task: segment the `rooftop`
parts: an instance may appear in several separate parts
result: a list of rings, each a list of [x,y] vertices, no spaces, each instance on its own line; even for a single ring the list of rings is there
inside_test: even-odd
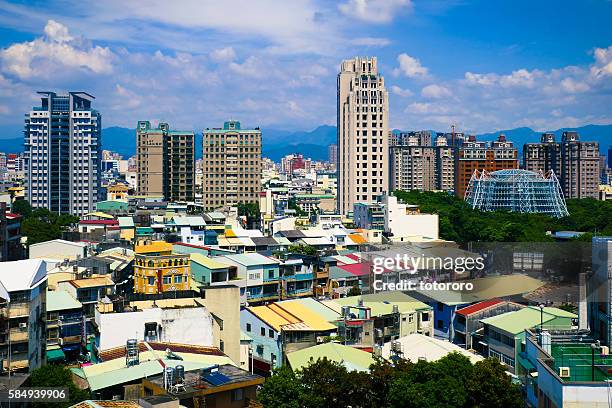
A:
[[[483,301],[457,310],[456,313],[465,316],[484,310],[488,308],[496,305],[503,302],[502,300],[498,299],[492,299],[494,300]]]
[[[452,352],[457,352],[469,358],[472,363],[483,360],[483,357],[470,352],[448,341],[443,340],[417,333],[414,333],[396,340],[401,344],[401,357],[416,363],[422,358],[429,362],[437,361]],[[392,342],[388,342],[383,345],[382,352],[382,357],[386,359],[390,358],[392,354],[391,349]]]
[[[226,264],[198,253],[191,253],[190,256],[191,261],[201,265],[207,268],[212,270],[219,269],[228,269],[231,265]]]
[[[490,317],[482,320],[483,323],[504,331],[508,333],[516,335],[521,333],[526,329],[535,327],[543,323],[545,328],[547,323],[559,317],[570,318],[577,318],[577,315],[554,307],[545,307],[542,314],[539,307],[529,306],[516,311],[513,311]]]
[[[246,253],[244,254],[232,254],[224,255],[220,258],[225,258],[231,260],[244,266],[253,266],[266,265],[279,264],[279,261],[262,255],[257,253]]]
[[[291,367],[294,371],[305,367],[318,360],[323,358],[340,363],[346,367],[350,371],[369,371],[369,367],[374,363],[374,359],[371,353],[349,346],[331,342],[318,345],[293,352],[287,354],[287,358]]]
[[[83,288],[88,288],[104,286],[113,286],[115,283],[110,277],[105,275],[99,276],[72,280],[68,282],[76,288],[80,289]]]
[[[71,296],[68,292],[62,290],[58,290],[54,291],[47,290],[46,301],[46,308],[47,312],[52,312],[56,311],[74,309],[78,309],[82,308],[82,304]]]
[[[323,303],[336,311],[340,314],[342,306],[348,306],[357,307],[360,299],[363,300],[363,306],[370,308],[372,317],[379,316],[388,315],[393,313],[393,305],[397,305],[400,313],[405,313],[420,310],[428,310],[432,308],[426,304],[415,299],[410,296],[398,291],[391,292],[381,292],[374,294],[370,294],[354,296],[325,301]]]
[[[26,260],[3,262],[0,268],[0,297],[4,298],[6,295],[2,288],[9,292],[29,290],[37,286],[46,280],[47,267],[45,261],[38,259],[30,259]]]

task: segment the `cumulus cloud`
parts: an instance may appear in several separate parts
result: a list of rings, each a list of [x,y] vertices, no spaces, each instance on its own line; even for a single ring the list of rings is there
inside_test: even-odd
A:
[[[70,35],[67,27],[53,20],[49,20],[44,30],[46,36],[27,42],[14,44],[0,52],[0,63],[3,71],[9,74],[13,74],[22,79],[28,79],[38,75],[48,77],[66,68],[75,68],[84,69],[99,74],[108,74],[112,72],[114,55],[108,47],[92,46],[76,40]]]
[[[612,46],[605,48],[596,48],[594,52],[595,63],[591,69],[592,75],[596,77],[603,77],[612,75]]]
[[[359,46],[371,46],[382,47],[391,44],[390,40],[386,38],[374,37],[361,37],[351,40],[351,44]]]
[[[424,77],[428,75],[428,70],[426,67],[422,66],[419,60],[405,53],[401,53],[397,58],[399,64],[399,68],[397,68],[393,71],[394,75],[403,75],[410,78]]]
[[[213,50],[210,55],[213,60],[217,62],[230,62],[236,59],[236,54],[233,48],[231,47],[224,47],[226,48],[217,49]]]
[[[421,96],[431,99],[447,98],[452,95],[451,91],[447,88],[441,85],[431,84],[423,88],[421,92]]]
[[[411,0],[349,0],[338,5],[338,9],[344,14],[352,18],[371,23],[386,23],[391,21],[401,10],[410,10],[412,6]]]
[[[392,93],[402,97],[409,97],[413,95],[413,92],[408,89],[405,89],[400,87],[396,85],[394,85],[390,87],[390,89]]]

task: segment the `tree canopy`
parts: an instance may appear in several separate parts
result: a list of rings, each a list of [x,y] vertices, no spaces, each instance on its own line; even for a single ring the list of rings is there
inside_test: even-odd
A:
[[[608,235],[612,234],[612,202],[589,199],[574,199],[566,200],[570,216],[562,218],[555,218],[541,214],[527,214],[504,211],[486,212],[472,209],[465,201],[451,194],[441,192],[397,191],[393,194],[405,203],[419,205],[422,213],[434,213],[439,215],[440,238],[462,243],[479,241],[484,242],[541,242],[554,240],[545,232],[564,230],[583,231],[591,234]],[[581,240],[588,240],[592,235],[586,234]]]
[[[13,211],[22,215],[21,229],[22,235],[28,237],[27,241],[28,245],[60,238],[62,237],[62,232],[69,226],[79,221],[78,217],[68,214],[58,214],[50,211],[44,208],[32,209],[26,200],[18,200],[13,205]]]
[[[57,365],[49,364],[36,369],[31,372],[24,386],[31,387],[64,387],[68,388],[69,400],[65,402],[33,403],[34,407],[67,407],[90,398],[89,394],[86,390],[82,390],[77,387],[72,380],[72,373],[65,367]]]
[[[473,365],[467,357],[457,353],[451,353],[436,362],[420,361],[416,363],[401,359],[393,363],[379,359],[371,366],[369,373],[348,371],[344,365],[324,358],[311,363],[309,366],[294,372],[288,367],[279,368],[265,383],[258,397],[266,408],[288,407],[325,408],[337,408],[350,406],[356,408],[427,408],[431,407],[466,408],[518,408],[523,406],[520,389],[513,384],[504,367],[496,359],[486,359]]]

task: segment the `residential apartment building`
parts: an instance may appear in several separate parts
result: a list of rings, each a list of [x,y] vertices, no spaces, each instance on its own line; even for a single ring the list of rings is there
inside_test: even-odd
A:
[[[567,131],[562,134],[562,142],[556,142],[554,133],[546,133],[542,134],[540,143],[529,143],[524,145],[523,152],[523,166],[526,170],[547,172],[552,170],[560,181],[565,198],[584,198],[589,197],[597,199],[600,174],[599,169],[599,142],[584,142],[579,140],[579,133],[572,131]]]
[[[137,129],[137,194],[145,196],[163,196],[166,201],[193,201],[195,197],[195,134],[191,131],[182,131],[170,130],[168,123],[160,123],[157,128],[151,127],[150,121],[139,121]]]
[[[205,129],[203,133],[203,207],[208,210],[226,206],[234,206],[239,203],[254,203],[258,201],[258,194],[261,188],[261,160],[262,134],[260,128],[250,129],[242,129],[239,121],[227,121],[222,128]]]
[[[446,137],[442,136],[437,137],[434,146],[423,143],[431,140],[431,134],[429,137],[413,135],[404,136],[404,134],[400,134],[394,145],[390,147],[390,191],[398,190],[409,191],[413,190],[428,191],[436,190],[447,191],[454,190],[454,164],[455,149],[448,145]]]
[[[172,252],[173,248],[173,244],[162,241],[141,241],[135,247],[134,272],[134,293],[149,294],[156,294],[175,291],[190,290],[190,258],[188,254],[176,254]]]
[[[334,166],[334,168],[336,168],[338,163],[338,145],[336,144],[331,144],[329,145],[328,146],[328,162]]]
[[[518,169],[518,152],[511,141],[508,141],[504,135],[500,134],[496,141],[491,142],[477,141],[475,136],[469,136],[457,150],[455,160],[455,194],[459,197],[464,198],[467,187],[472,176],[476,170],[480,171],[484,170],[491,172],[506,169]]]
[[[338,209],[340,213],[347,214],[353,210],[353,205],[358,202],[372,203],[376,201],[376,197],[386,191],[389,186],[388,163],[388,93],[385,87],[383,76],[378,72],[376,57],[370,58],[355,57],[353,60],[343,60],[337,82],[338,105],[337,110],[338,179]]]
[[[81,343],[87,342],[82,329],[83,323],[83,311],[82,304],[66,291],[60,290],[54,291],[47,291],[46,304],[47,315],[46,326],[47,356],[47,363],[58,361],[59,362],[67,360],[72,361],[77,360],[81,351]]]
[[[22,261],[4,262],[0,270],[0,356],[2,356],[2,371],[30,371],[44,365],[46,348],[46,304],[47,266],[45,261],[39,260],[20,260]]]
[[[68,213],[79,216],[94,211],[96,202],[101,199],[101,114],[91,107],[94,97],[84,92],[70,92],[66,95],[59,95],[53,92],[38,92],[41,97],[41,106],[35,107],[26,115],[24,133],[24,149],[26,192],[26,198],[34,208],[46,208],[57,213]]]
[[[592,334],[596,339],[600,340],[602,344],[608,346],[612,345],[612,326],[610,323],[610,316],[612,316],[612,237],[594,237],[592,241],[592,265],[593,273],[588,281],[588,319]]]

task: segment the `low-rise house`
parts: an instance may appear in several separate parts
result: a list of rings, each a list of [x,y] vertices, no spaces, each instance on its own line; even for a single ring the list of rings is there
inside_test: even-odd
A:
[[[199,253],[190,253],[191,271],[191,276],[198,284],[205,285],[217,285],[236,284],[236,286],[240,286],[238,282],[237,267],[228,263],[223,263],[216,259],[211,257],[208,257]]]
[[[315,275],[313,272],[313,264],[305,265],[302,259],[298,258],[293,258],[291,259],[281,260],[279,265],[281,282],[281,300],[307,296],[312,296],[313,292],[313,279],[315,279]]]
[[[515,373],[519,354],[524,351],[525,331],[535,327],[553,330],[570,330],[575,326],[574,321],[578,318],[575,314],[553,307],[539,307],[529,306],[522,309],[483,319],[482,341],[486,346],[486,356],[496,358],[508,367],[508,371]]]
[[[413,333],[419,333],[432,336],[433,332],[431,324],[434,314],[431,307],[401,292],[382,292],[382,293],[353,296],[321,302],[340,314],[335,323],[338,327],[338,333],[345,344],[372,351],[374,347]]]
[[[454,316],[453,326],[454,332],[453,341],[454,343],[467,349],[479,349],[479,345],[474,343],[473,334],[481,331],[483,324],[481,320],[494,316],[523,308],[525,305],[497,299],[479,302],[457,310]]]
[[[95,321],[95,312],[98,301],[109,295],[114,293],[115,288],[115,284],[109,276],[105,275],[96,275],[98,276],[83,277],[67,281],[58,282],[58,290],[66,291],[81,303],[83,308],[83,314],[86,321],[85,332],[83,335],[87,340],[91,336],[96,336],[98,332],[98,328]]]
[[[190,261],[189,255],[173,253],[173,245],[163,241],[150,241],[146,240],[138,243],[135,247],[134,274],[134,292],[142,294],[159,294],[169,292],[182,291],[189,290],[191,286]]]
[[[41,260],[20,260],[22,261],[2,262],[0,272],[0,355],[7,357],[2,360],[2,369],[12,371],[30,371],[44,365],[46,349],[46,280],[47,268],[45,262]]]
[[[62,290],[52,291],[48,290],[46,299],[47,305],[46,333],[47,347],[47,363],[53,362],[74,361],[79,357],[81,349],[81,343],[87,342],[83,337],[83,315],[82,304],[67,292]]]
[[[129,347],[125,345],[101,351],[99,355],[101,362],[89,365],[83,365],[79,368],[71,368],[73,380],[80,388],[87,389],[97,398],[106,399],[136,399],[141,396],[143,380],[163,373],[166,367],[182,366],[188,370],[202,369],[217,365],[233,364],[231,359],[215,347],[186,344],[140,341]]]
[[[247,254],[232,254],[214,258],[220,262],[233,265],[237,268],[237,275],[239,279],[244,280],[244,287],[241,287],[241,297],[246,295],[246,301],[250,303],[260,303],[266,301],[275,300],[279,299],[279,266],[280,262],[278,260],[255,253]]]
[[[336,333],[336,326],[328,321],[337,318],[337,313],[311,298],[305,298],[272,303],[265,306],[246,307],[241,312],[241,328],[252,340],[252,353],[253,367],[257,372],[266,373],[273,368],[281,366],[287,353],[313,346],[323,341],[325,337]]]
[[[372,353],[360,350],[356,348],[333,342],[328,342],[289,353],[287,355],[288,364],[294,371],[305,368],[320,359],[325,358],[343,365],[349,371],[354,371],[369,372],[371,365],[375,363]]]

